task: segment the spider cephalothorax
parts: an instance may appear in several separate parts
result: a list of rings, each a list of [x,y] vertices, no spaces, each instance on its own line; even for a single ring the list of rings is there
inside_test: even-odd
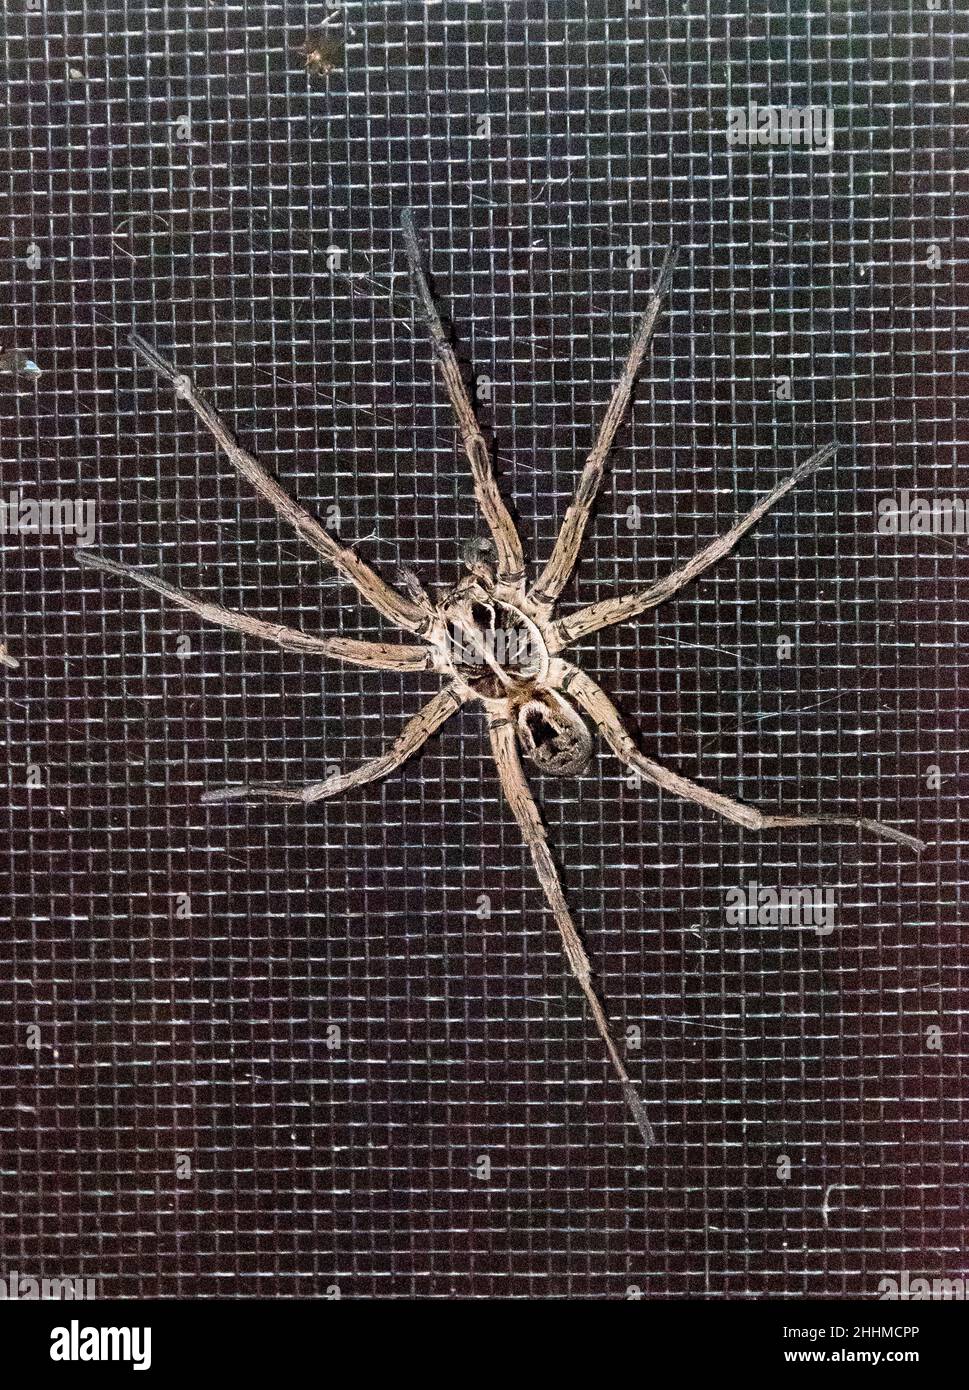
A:
[[[467,544],[463,557],[468,572],[435,604],[412,571],[402,571],[397,590],[289,497],[259,462],[241,447],[209,403],[148,344],[134,334],[130,340],[139,356],[174,384],[236,468],[311,547],[338,570],[379,613],[417,640],[407,644],[377,643],[317,635],[228,609],[175,588],[158,578],[82,550],[77,553],[82,564],[130,578],[208,620],[297,652],[318,654],[382,670],[433,670],[445,678],[445,687],[410,720],[389,750],[350,772],[305,785],[263,782],[211,790],[202,799],[211,802],[260,796],[309,804],[383,777],[402,765],[464,704],[475,703],[483,710],[503,792],[518,822],[559,929],[568,963],[581,987],[644,1143],[653,1132],[594,986],[590,963],[566,902],[541,819],[521,766],[521,751],[543,772],[561,776],[581,773],[593,754],[591,726],[625,765],[655,785],[751,830],[829,824],[856,827],[919,850],[921,843],[903,832],[865,817],[765,813],[670,771],[641,753],[604,690],[560,653],[583,636],[637,615],[664,602],[729,552],[783,495],[834,456],[833,444],[821,449],[780,482],[732,526],[679,569],[654,583],[557,618],[558,600],[572,573],[617,429],[624,419],[673,270],[674,253],[667,256],[549,559],[533,584],[527,584],[522,542],[495,481],[488,450],[476,422],[457,360],[442,326],[427,281],[409,212],[402,227],[414,289],[429,329],[434,355],[453,407],[473,478],[476,498],[491,537]]]
[[[466,700],[478,699],[492,718],[509,718],[514,725],[522,752],[543,772],[559,776],[576,776],[584,770],[593,755],[592,737],[583,718],[556,683],[561,663],[553,663],[548,644],[556,639],[540,607],[526,595],[516,595],[516,602],[499,596],[494,580],[477,572],[451,589],[437,609],[446,635],[442,668],[452,675]]]

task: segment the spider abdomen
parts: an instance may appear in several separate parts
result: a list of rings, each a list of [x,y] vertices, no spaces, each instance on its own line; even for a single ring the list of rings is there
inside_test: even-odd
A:
[[[584,771],[591,758],[593,750],[592,738],[585,722],[565,697],[554,691],[536,686],[531,696],[520,704],[517,711],[517,728],[519,740],[527,757],[545,773],[558,776],[574,776]]]

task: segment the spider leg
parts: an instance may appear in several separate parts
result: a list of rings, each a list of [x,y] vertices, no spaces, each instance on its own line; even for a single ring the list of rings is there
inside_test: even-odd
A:
[[[578,930],[569,911],[538,808],[530,790],[519,757],[514,726],[507,718],[490,721],[489,730],[492,750],[505,797],[520,827],[542,887],[561,934],[565,954],[573,974],[581,987],[622,1088],[629,1108],[646,1146],[653,1142],[655,1137],[643,1104],[631,1081],[612,1033],[605,1010],[592,982],[592,969]]]
[[[524,556],[521,542],[514,523],[498,488],[486,442],[481,433],[464,382],[456,355],[442,325],[427,279],[411,212],[408,208],[402,215],[402,229],[410,273],[418,301],[430,333],[433,354],[437,362],[442,380],[449,396],[471,469],[476,499],[497,548],[497,576],[500,583],[516,587],[524,578]]]
[[[382,579],[349,548],[342,545],[308,512],[291,498],[256,458],[241,447],[220,416],[207,400],[197,392],[190,377],[181,374],[138,334],[130,334],[129,342],[140,358],[175,386],[176,394],[188,404],[222,449],[231,464],[273,508],[280,517],[321,556],[354,585],[360,595],[390,621],[407,630],[421,634],[430,626],[431,616],[422,606],[404,597]]]
[[[638,772],[664,790],[696,803],[724,818],[749,830],[763,830],[832,825],[847,826],[867,831],[876,836],[908,847],[918,852],[925,848],[924,842],[881,822],[869,818],[831,815],[808,816],[765,813],[700,785],[668,770],[640,753],[614,705],[604,691],[583,672],[560,660],[556,666],[562,669],[558,687],[571,695],[595,724],[608,745],[622,763]]]
[[[548,615],[573,572],[594,502],[604,477],[606,464],[618,430],[627,415],[636,381],[641,370],[664,299],[669,289],[677,255],[676,248],[669,248],[655,286],[634,336],[627,361],[607,408],[592,450],[587,459],[549,559],[529,595]]]
[[[243,612],[230,610],[173,586],[151,573],[137,570],[80,548],[76,552],[78,564],[129,579],[222,628],[237,631],[271,642],[285,650],[303,653],[317,653],[382,670],[427,670],[433,666],[433,649],[414,645],[395,645],[316,636],[282,624],[261,620]]]
[[[209,804],[231,800],[252,798],[311,803],[331,798],[360,785],[386,777],[416,753],[424,744],[464,703],[464,698],[453,683],[431,699],[415,716],[409,720],[398,737],[386,752],[349,772],[331,777],[325,781],[303,785],[283,782],[259,782],[215,788],[203,794],[201,801]]]
[[[838,446],[833,443],[824,447],[809,458],[765,495],[723,535],[717,538],[679,569],[648,587],[625,595],[601,601],[569,615],[553,624],[550,650],[557,651],[600,629],[622,622],[662,603],[729,553],[743,536],[795,485],[819,469],[833,457]]]

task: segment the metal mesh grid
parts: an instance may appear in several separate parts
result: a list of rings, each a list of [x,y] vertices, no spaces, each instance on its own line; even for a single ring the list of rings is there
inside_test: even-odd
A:
[[[935,842],[921,859],[843,832],[746,836],[691,807],[634,787],[605,755],[578,781],[537,788],[612,1015],[643,1033],[632,1064],[663,1140],[645,1165],[489,769],[477,716],[465,712],[401,776],[323,808],[199,807],[203,786],[257,772],[306,779],[373,754],[437,682],[320,667],[197,624],[77,565],[61,537],[4,536],[0,631],[21,663],[0,700],[8,765],[0,975],[0,1270],[95,1277],[102,1295],[296,1295],[709,1296],[872,1294],[882,1273],[965,1274],[961,762],[964,708],[957,667],[961,541],[876,534],[876,501],[905,487],[952,496],[967,423],[952,382],[964,306],[965,139],[952,114],[966,61],[966,15],[914,5],[496,3],[79,6],[38,2],[5,11],[3,349],[27,349],[43,376],[0,375],[2,490],[94,501],[99,550],[235,604],[351,635],[380,628],[240,487],[185,409],[135,365],[123,336],[134,325],[197,377],[263,461],[376,563],[447,581],[475,524],[470,489],[422,333],[414,332],[397,226],[408,203],[427,232],[436,282],[465,358],[494,384],[483,410],[532,555],[545,557],[665,245],[683,248],[673,294],[568,601],[587,601],[673,567],[835,430],[845,444],[834,469],[796,492],[736,553],[673,604],[585,645],[581,655],[667,765],[765,807],[877,808]],[[832,934],[726,925],[725,891],[750,881],[835,887],[839,928]],[[751,101],[834,108],[834,151],[729,151],[726,108]],[[303,72],[302,40],[324,22],[347,40],[342,66],[328,78]]]

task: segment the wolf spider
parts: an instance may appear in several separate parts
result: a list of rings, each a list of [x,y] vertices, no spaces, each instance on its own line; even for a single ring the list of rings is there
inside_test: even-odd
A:
[[[854,827],[918,850],[922,842],[868,817],[763,813],[670,771],[640,752],[605,691],[561,653],[581,638],[636,616],[666,601],[730,552],[740,539],[792,488],[832,459],[837,445],[826,445],[780,481],[723,535],[662,580],[557,617],[558,600],[573,571],[616,434],[624,419],[673,273],[676,251],[669,250],[633,339],[631,349],[548,560],[535,582],[526,585],[522,542],[497,485],[486,443],[479,429],[458,362],[432,297],[410,211],[403,218],[403,236],[414,293],[430,332],[432,351],[452,406],[471,471],[476,499],[491,536],[464,548],[465,575],[434,602],[411,571],[401,571],[396,589],[289,497],[257,460],[240,446],[213,407],[144,340],[135,334],[128,340],[140,358],[169,381],[221,447],[231,464],[318,555],[336,568],[378,612],[419,641],[404,645],[317,635],[227,609],[84,549],[77,552],[81,564],[132,580],[210,622],[273,643],[285,650],[324,656],[381,670],[437,672],[446,686],[409,721],[387,752],[353,770],[307,785],[267,781],[212,789],[201,798],[208,803],[255,797],[310,804],[389,775],[411,757],[463,704],[477,702],[486,716],[492,752],[505,798],[519,825],[559,931],[568,963],[582,990],[645,1145],[654,1139],[652,1127],[627,1071],[593,980],[591,964],[567,904],[538,808],[525,777],[520,752],[543,773],[573,777],[585,769],[594,751],[588,721],[622,763],[658,786],[751,831],[839,824]]]

